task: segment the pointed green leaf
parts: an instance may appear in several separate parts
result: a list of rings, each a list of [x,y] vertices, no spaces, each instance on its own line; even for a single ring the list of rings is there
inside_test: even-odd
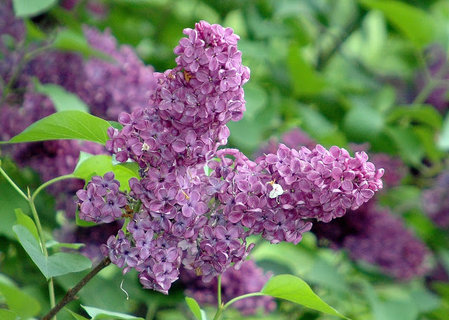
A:
[[[57,3],[57,0],[32,0],[34,1],[26,0],[13,0],[13,4],[15,15],[18,17],[30,17],[35,16],[44,12],[50,8]]]
[[[132,320],[144,320],[143,318],[116,312],[113,312],[92,307],[85,306],[81,305],[84,310],[92,317],[92,320],[109,319]]]
[[[194,298],[186,297],[185,296],[185,300],[189,308],[197,320],[203,320],[200,306]]]
[[[320,297],[316,295],[306,282],[299,278],[291,275],[278,275],[271,278],[260,292],[266,295],[287,300],[327,314],[338,316],[343,318],[347,318],[336,310],[324,302]]]
[[[75,313],[69,309],[67,308],[64,309],[66,310],[77,320],[88,320],[90,319],[83,317],[85,316],[78,315],[80,314]]]
[[[13,225],[13,229],[20,243],[32,260],[44,275],[47,278],[46,258],[42,251],[38,242],[31,233],[25,226],[19,225]]]
[[[0,277],[0,293],[5,299],[8,306],[9,310],[13,312],[24,319],[37,315],[40,310],[40,305],[38,301],[33,297],[25,293],[14,285],[8,278],[4,277]],[[2,313],[0,313],[0,319],[8,319],[7,317],[3,317]]]
[[[97,155],[93,156],[85,153],[81,153],[79,161],[73,173],[77,177],[86,181],[89,181],[93,174],[102,176],[106,173],[111,171],[115,174],[115,179],[120,182],[120,190],[125,191],[129,191],[129,186],[128,181],[133,177],[139,178],[139,168],[137,164],[132,162],[128,163],[123,163],[113,164],[113,160],[111,156],[105,155]]]
[[[0,142],[0,144],[53,140],[68,139],[76,139],[96,142],[104,145],[108,139],[107,130],[111,126],[108,122],[100,118],[96,117],[84,112],[73,110],[61,111],[48,116],[32,124],[22,132],[9,140]]]
[[[92,56],[108,61],[114,61],[113,58],[102,51],[97,50],[90,46],[88,42],[84,36],[80,33],[74,32],[76,31],[65,29],[61,29],[57,34],[52,46],[58,50],[81,53],[85,58]]]
[[[37,241],[39,241],[39,237],[37,229],[35,224],[34,221],[19,208],[18,207],[15,211],[17,222],[17,224],[24,226],[27,228]]]
[[[69,273],[82,271],[91,267],[91,261],[83,255],[68,253],[57,253],[48,257],[45,256],[42,251],[38,242],[27,228],[21,225],[13,225],[13,230],[17,236],[20,243],[32,260],[40,270],[44,276],[48,279],[52,277],[63,275]]]
[[[52,84],[41,84],[36,78],[34,82],[36,91],[45,95],[49,97],[52,101],[57,111],[77,110],[84,112],[88,112],[89,110],[88,106],[75,94],[71,93],[67,91],[62,87],[58,85]]]

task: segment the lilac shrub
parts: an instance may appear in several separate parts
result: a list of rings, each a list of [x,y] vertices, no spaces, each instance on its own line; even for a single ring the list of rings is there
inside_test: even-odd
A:
[[[78,192],[82,216],[91,221],[105,221],[128,218],[126,229],[120,230],[116,237],[111,236],[102,248],[104,254],[125,272],[132,268],[138,270],[140,281],[144,287],[167,293],[173,282],[178,279],[180,267],[193,271],[206,283],[232,267],[239,269],[254,245],[246,243],[248,235],[260,235],[274,244],[283,241],[299,243],[303,233],[310,230],[313,220],[329,221],[344,214],[347,209],[355,209],[370,199],[382,186],[381,177],[384,169],[376,170],[363,151],[352,158],[345,149],[334,147],[328,150],[319,145],[311,150],[305,147],[297,150],[280,145],[275,153],[266,154],[252,161],[236,149],[217,149],[226,144],[229,133],[226,122],[241,120],[245,107],[243,85],[249,78],[249,69],[241,64],[241,54],[237,47],[238,36],[231,29],[201,21],[192,29],[184,29],[186,35],[175,49],[177,67],[162,73],[155,73],[156,87],[151,96],[149,108],[136,108],[132,113],[120,113],[118,120],[124,126],[121,130],[110,128],[108,132],[110,139],[105,146],[121,162],[136,161],[140,168],[140,179],[133,178],[129,181],[130,191],[126,196],[116,192],[116,185],[111,174],[94,178],[83,191]]]
[[[444,229],[449,229],[449,203],[448,199],[449,191],[448,192],[449,184],[449,172],[446,171],[440,174],[436,180],[435,184],[430,188],[426,190],[422,193],[422,205],[425,212],[430,218],[439,228]]]
[[[376,202],[371,201],[357,210],[347,213],[343,218],[335,220],[327,224],[320,223],[314,225],[312,232],[320,239],[326,239],[334,249],[346,249],[353,260],[362,260],[378,267],[385,274],[400,280],[406,280],[423,275],[428,271],[428,261],[429,251],[425,244],[406,228],[401,220],[390,213],[388,209],[377,207]]]

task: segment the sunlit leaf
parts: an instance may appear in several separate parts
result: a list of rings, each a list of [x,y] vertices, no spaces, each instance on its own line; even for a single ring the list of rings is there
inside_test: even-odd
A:
[[[306,282],[299,278],[292,275],[278,275],[271,278],[260,292],[266,295],[287,300],[295,303],[300,304],[312,309],[325,313],[341,317],[346,318],[336,310],[327,304],[317,295],[313,291]]]
[[[8,141],[2,141],[0,144],[28,142],[52,140],[71,139],[76,139],[96,142],[104,145],[108,139],[107,130],[110,126],[108,122],[100,118],[96,117],[84,112],[73,110],[63,111],[52,114],[32,124],[19,134],[15,136]]]

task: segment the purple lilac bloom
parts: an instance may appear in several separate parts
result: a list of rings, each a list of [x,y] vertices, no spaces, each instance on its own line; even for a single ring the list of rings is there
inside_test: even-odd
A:
[[[84,189],[77,191],[76,195],[80,200],[80,206],[79,217],[86,221],[92,221],[98,223],[108,223],[114,221],[122,216],[122,208],[124,208],[127,203],[126,196],[119,192],[120,183],[114,179],[114,174],[111,172],[107,172],[103,178],[99,176],[94,176],[88,184],[85,191]]]
[[[433,187],[423,191],[421,200],[423,208],[425,212],[432,220],[437,226],[443,229],[449,229],[449,197],[448,199],[449,191],[449,172],[446,171],[441,174],[438,177]]]
[[[320,221],[328,222],[337,217],[341,217],[349,209],[355,210],[373,197],[375,192],[382,188],[382,183],[380,179],[384,172],[383,168],[376,170],[373,164],[367,161],[368,157],[365,152],[356,153],[353,159],[345,149],[334,146],[327,150],[319,144],[312,151],[305,147],[298,150],[291,149],[281,144],[276,154],[269,154],[258,159],[260,164],[264,166],[271,175],[272,186],[279,185],[283,191],[278,197],[270,199],[270,205],[288,210],[294,209],[301,218],[314,218]]]
[[[270,273],[264,273],[263,269],[259,268],[253,260],[248,260],[242,263],[240,269],[230,268],[223,274],[221,280],[222,298],[224,303],[238,296],[249,293],[257,292],[261,290],[270,277]],[[201,278],[196,275],[194,271],[182,269],[180,278],[186,287],[186,295],[192,297],[201,304],[206,304],[215,305],[217,300],[217,280],[215,279],[209,283],[203,282]],[[266,313],[272,312],[276,306],[275,301],[270,297],[252,297],[237,302],[231,305],[237,309],[244,315],[249,315],[256,314],[258,310],[262,310]]]
[[[253,162],[236,149],[216,149],[226,143],[229,131],[225,124],[230,120],[239,121],[244,110],[242,85],[249,79],[249,70],[241,64],[241,55],[236,46],[238,38],[231,29],[202,22],[184,31],[187,37],[181,39],[175,50],[177,67],[155,75],[156,85],[151,95],[149,106],[135,109],[129,113],[122,112],[117,119],[124,127],[120,130],[110,128],[108,132],[110,139],[106,145],[119,162],[134,161],[140,165],[140,179],[130,179],[126,216],[129,220],[126,232],[109,238],[103,250],[118,266],[123,267],[125,272],[132,268],[137,269],[142,286],[167,294],[172,283],[178,279],[180,267],[197,272],[204,282],[209,282],[230,268],[240,268],[254,245],[246,243],[249,235],[258,234],[273,243],[288,241],[296,244],[311,227],[311,219],[327,221],[344,214],[347,208],[357,208],[372,197],[382,186],[381,178],[383,170],[376,170],[365,153],[359,153],[353,158],[343,149],[336,147],[326,150],[320,145],[311,150],[304,147],[298,151],[281,145],[275,154],[266,154]],[[123,209],[112,200],[111,207],[105,206],[109,193],[104,194],[95,178],[79,195],[83,216],[90,220],[115,220]],[[211,174],[204,173],[206,164]]]
[[[375,202],[370,202],[357,210],[351,211],[342,218],[334,220],[329,223],[316,223],[312,230],[319,239],[325,239],[330,242],[331,247],[338,249],[346,249],[353,260],[362,260],[378,267],[385,274],[400,280],[407,280],[425,274],[428,270],[427,259],[429,255],[429,250],[423,242],[414,236],[412,232],[406,228],[401,220],[393,215],[386,209],[382,209],[376,206]]]

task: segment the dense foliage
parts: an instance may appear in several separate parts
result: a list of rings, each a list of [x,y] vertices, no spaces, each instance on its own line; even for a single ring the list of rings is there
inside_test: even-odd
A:
[[[351,319],[382,320],[446,319],[449,312],[449,209],[448,189],[449,113],[449,5],[447,1],[327,0],[250,0],[244,1],[190,0],[2,0],[0,4],[0,193],[0,319],[42,318],[77,284],[83,284],[75,299],[57,313],[57,319],[136,319],[331,319],[343,315]],[[93,274],[96,264],[100,273],[84,284],[82,277]]]

